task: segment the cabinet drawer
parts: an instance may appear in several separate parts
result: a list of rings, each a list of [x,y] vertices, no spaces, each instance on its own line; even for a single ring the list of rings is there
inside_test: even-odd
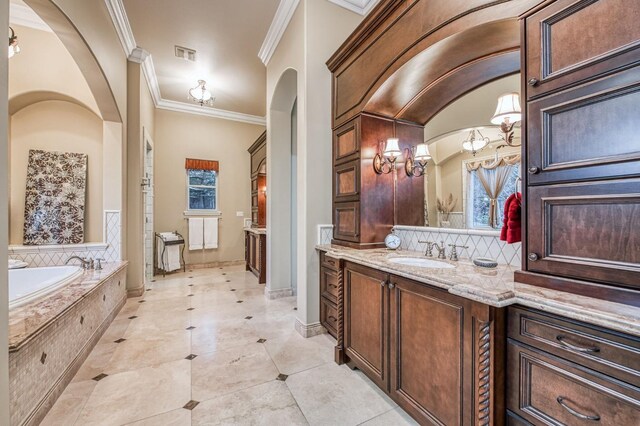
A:
[[[640,27],[637,23],[640,19],[640,10],[636,0],[559,0],[526,18],[526,79],[529,84],[526,95],[530,98],[554,90],[563,88],[629,65],[640,60]]]
[[[321,296],[324,297],[334,303],[337,303],[338,295],[338,277],[336,272],[332,270],[326,268],[322,268],[321,273],[320,286]]]
[[[531,102],[527,105],[527,167],[529,171],[528,184],[535,184],[633,176],[640,176],[640,122],[636,108],[640,103],[640,67],[636,67],[588,84]]]
[[[507,350],[508,362],[507,381],[507,408],[524,419],[535,424],[554,425],[570,425],[595,424],[605,426],[637,425],[640,419],[640,389],[547,354],[509,340]]]
[[[530,187],[527,208],[528,237],[527,270],[562,277],[580,279],[635,289],[640,288],[640,252],[637,248],[640,243],[640,178],[612,181]]]
[[[357,201],[360,193],[360,160],[355,160],[344,164],[334,167],[334,198],[336,202],[345,201]]]
[[[339,265],[339,261],[329,256],[324,252],[320,252],[320,262],[322,267],[330,269],[334,271],[338,271]]]
[[[359,119],[354,119],[354,120],[342,126],[335,131],[333,139],[334,143],[333,151],[334,155],[334,164],[337,164],[357,158],[360,151],[360,142]]]
[[[356,202],[350,202],[346,203],[334,203],[334,238],[338,240],[343,240],[355,242],[359,242],[360,230],[360,203]]]
[[[570,321],[553,315],[520,308],[509,308],[508,325],[508,336],[556,355],[565,358],[636,386],[640,387],[640,338],[607,331],[574,321]]]
[[[327,298],[321,297],[320,313],[320,317],[321,323],[328,331],[333,337],[337,337],[337,332],[338,316],[337,307],[333,303],[326,299]]]

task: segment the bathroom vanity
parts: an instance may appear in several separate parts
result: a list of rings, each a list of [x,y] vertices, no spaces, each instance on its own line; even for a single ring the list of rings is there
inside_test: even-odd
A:
[[[569,425],[594,424],[624,426],[640,424],[640,228],[639,224],[640,158],[638,107],[640,103],[640,8],[635,0],[527,0],[462,2],[438,0],[382,0],[327,62],[332,75],[333,163],[333,244],[320,246],[320,322],[336,339],[336,362],[358,368],[421,424],[471,425]],[[475,90],[519,73],[522,104],[512,108],[521,123],[521,149],[510,151],[509,164],[519,164],[517,182],[522,181],[521,263],[516,267],[503,263],[494,269],[480,269],[464,259],[455,262],[424,257],[424,245],[396,252],[379,249],[394,226],[423,226],[429,217],[425,194],[434,183],[413,172],[418,150],[449,106]],[[422,168],[441,167],[435,177],[443,180],[443,146],[431,146],[431,159]],[[499,124],[508,148],[520,147],[508,134],[514,129],[506,120]],[[447,116],[463,129],[466,116],[476,112],[472,108]],[[461,191],[463,203],[469,203],[471,192]],[[494,207],[498,197],[485,185]],[[494,144],[496,164],[502,151]],[[456,230],[453,245],[461,234],[466,230]],[[450,151],[463,148],[459,141]]]

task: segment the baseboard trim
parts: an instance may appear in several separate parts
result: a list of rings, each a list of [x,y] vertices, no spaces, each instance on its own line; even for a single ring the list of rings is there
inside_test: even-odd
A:
[[[245,265],[245,260],[235,260],[231,261],[226,261],[214,262],[194,264],[187,264],[186,266],[187,270],[192,269],[190,270],[197,269],[205,269],[219,267],[234,266],[241,265]]]
[[[267,288],[266,287],[264,293],[267,298],[267,299],[272,300],[293,296],[293,289],[289,288],[290,289],[274,289],[274,290]]]
[[[326,329],[322,326],[320,322],[309,324],[303,324],[300,320],[296,318],[295,329],[299,334],[305,338],[313,337],[318,335],[327,333]]]
[[[66,388],[103,335],[120,311],[126,302],[126,298],[123,298],[112,312],[108,315],[100,326],[94,333],[92,337],[69,365],[54,385],[22,423],[25,425],[32,426],[40,424],[60,396]]]
[[[139,297],[143,295],[145,291],[145,287],[143,285],[142,287],[134,289],[127,289],[127,298]]]

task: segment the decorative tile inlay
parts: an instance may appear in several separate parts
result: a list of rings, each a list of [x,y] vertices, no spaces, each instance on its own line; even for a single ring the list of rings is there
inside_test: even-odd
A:
[[[82,325],[84,322],[84,316],[81,316],[80,319],[80,324]]]
[[[261,338],[256,342],[258,343],[262,343],[266,342],[266,339],[262,338]]]
[[[194,296],[194,294],[190,294],[186,297],[190,297]]]
[[[84,242],[84,225],[87,172],[87,154],[57,152],[38,150],[29,150],[25,198],[24,225],[24,245],[64,244],[79,244]]]
[[[276,379],[277,380],[282,381],[286,381],[286,380],[288,377],[288,375],[284,374],[279,374]]]
[[[192,360],[196,358],[198,356],[194,354],[191,354],[189,355],[184,359],[191,360]]]
[[[183,406],[183,408],[189,410],[193,410],[199,403],[198,401],[192,400]]]
[[[45,364],[47,356],[48,355],[44,352],[43,352],[40,358],[40,362],[43,364]]]
[[[108,377],[108,375],[103,373],[100,374],[92,378],[92,380],[97,381],[99,381],[107,377]]]
[[[187,311],[191,311],[195,309],[196,308],[191,307],[187,309]]]
[[[114,343],[121,343],[127,340],[123,338],[121,338],[116,340],[115,339]]]
[[[237,290],[234,288],[232,289],[229,290],[233,292],[234,292]]]
[[[144,303],[145,301],[146,300],[141,300],[137,303]]]
[[[244,301],[240,300],[235,303],[244,303],[242,302]]]
[[[318,244],[323,245],[327,244],[331,244],[331,242],[333,235],[333,225],[328,224],[326,225],[320,224],[322,225],[317,225],[318,235]]]
[[[138,318],[138,316],[134,315],[130,317],[127,318],[131,320]]]
[[[245,317],[245,319],[249,320],[253,318],[252,316],[249,316]]]
[[[187,330],[192,330],[196,328],[195,326],[190,326],[185,329]]]

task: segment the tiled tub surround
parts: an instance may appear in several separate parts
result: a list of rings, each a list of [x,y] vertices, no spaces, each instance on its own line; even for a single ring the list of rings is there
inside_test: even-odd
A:
[[[640,308],[538,287],[513,282],[514,268],[508,265],[500,265],[494,269],[487,269],[474,266],[467,258],[457,262],[445,261],[456,266],[450,269],[439,269],[408,266],[389,262],[390,257],[424,257],[424,252],[408,251],[392,251],[384,249],[358,250],[336,245],[318,245],[317,249],[325,252],[333,258],[342,259],[445,289],[450,293],[497,307],[502,307],[517,304],[560,315],[629,334],[640,336]]]
[[[458,249],[459,256],[465,258],[488,257],[496,260],[501,264],[506,264],[518,268],[521,264],[521,243],[509,244],[499,239],[500,232],[495,230],[460,229],[429,227],[417,227],[396,225],[393,229],[394,233],[401,238],[401,249],[412,251],[425,251],[427,245],[419,241],[444,242],[448,251],[448,244],[468,246],[468,249]]]
[[[11,425],[38,424],[62,392],[104,331],[126,301],[126,262],[105,263],[102,271],[88,271],[64,288],[35,302],[11,310],[9,314],[9,342]]]

